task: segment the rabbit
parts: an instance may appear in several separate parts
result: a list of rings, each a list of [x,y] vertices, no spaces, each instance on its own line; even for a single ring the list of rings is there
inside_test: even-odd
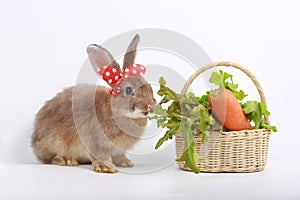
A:
[[[63,166],[77,166],[81,164],[85,164],[92,163],[95,172],[108,173],[115,173],[119,171],[116,166],[123,167],[133,167],[133,163],[125,156],[126,152],[136,144],[143,133],[147,122],[147,115],[154,110],[156,103],[151,85],[142,77],[130,77],[124,78],[118,89],[117,94],[112,95],[111,91],[108,87],[88,84],[79,84],[65,89],[50,100],[46,102],[36,115],[35,119],[34,128],[31,140],[31,145],[35,154],[40,161],[46,164],[51,164]],[[99,75],[99,66],[111,66],[121,71],[119,64],[113,58],[109,51],[99,45],[91,44],[86,49],[89,60],[95,72]],[[133,65],[136,55],[136,49],[140,39],[138,33],[132,40],[124,56],[123,65],[123,72],[128,71],[128,67]],[[108,83],[113,88],[117,84]]]

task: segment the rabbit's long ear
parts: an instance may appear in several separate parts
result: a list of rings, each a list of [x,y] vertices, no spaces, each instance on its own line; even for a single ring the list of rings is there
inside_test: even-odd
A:
[[[109,52],[109,51],[102,47],[98,45],[94,44],[90,44],[87,48],[86,50],[88,54],[89,59],[95,72],[98,74],[99,67],[103,66],[107,66],[111,65],[119,69],[120,69],[120,67],[119,65],[112,56]]]
[[[134,64],[135,59],[136,55],[136,52],[137,46],[139,42],[140,38],[138,34],[136,34],[132,40],[128,48],[127,49],[126,53],[124,57],[123,64],[123,70],[124,70],[130,65]]]

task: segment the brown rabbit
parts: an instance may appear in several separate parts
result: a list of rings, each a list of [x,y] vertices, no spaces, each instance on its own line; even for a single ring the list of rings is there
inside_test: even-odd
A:
[[[34,131],[32,137],[32,146],[37,157],[44,163],[49,163],[64,166],[75,166],[86,163],[92,163],[96,172],[112,173],[119,172],[115,166],[128,167],[132,167],[133,163],[125,156],[126,151],[133,147],[137,142],[142,134],[147,123],[147,114],[153,111],[156,102],[153,96],[153,92],[151,86],[145,81],[143,77],[128,77],[121,83],[119,94],[112,96],[109,92],[109,88],[101,86],[86,84],[79,84],[73,87],[68,88],[59,93],[53,98],[46,103],[36,115]],[[118,64],[107,50],[97,45],[92,44],[87,47],[87,52],[91,63],[96,73],[99,72],[99,67],[110,65],[120,69]],[[139,35],[136,35],[131,42],[124,57],[123,70],[134,63],[137,45],[139,42]],[[115,87],[114,83],[109,85]]]

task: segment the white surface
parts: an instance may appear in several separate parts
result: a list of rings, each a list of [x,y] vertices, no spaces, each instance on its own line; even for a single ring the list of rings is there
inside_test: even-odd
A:
[[[299,110],[298,104],[300,71],[298,61],[300,49],[300,29],[299,25],[300,13],[300,1],[208,1],[157,0],[141,1],[137,0],[115,1],[78,1],[68,0],[46,1],[30,0],[26,1],[16,0],[0,0],[0,22],[1,26],[0,49],[0,89],[1,93],[0,108],[0,162],[10,165],[1,166],[0,199],[34,199],[56,197],[56,199],[81,199],[85,197],[89,199],[111,195],[116,198],[124,196],[146,198],[157,196],[166,199],[189,197],[199,199],[201,195],[210,199],[217,197],[221,199],[298,199],[300,192],[299,161],[298,157],[300,136],[298,132]],[[245,66],[256,75],[265,90],[271,115],[271,122],[278,126],[279,132],[272,134],[267,169],[261,173],[249,174],[202,174],[197,176],[183,172],[172,166],[156,173],[137,175],[120,174],[116,175],[98,175],[85,168],[60,168],[52,166],[38,165],[30,147],[30,138],[35,114],[46,100],[50,98],[63,87],[73,85],[81,66],[86,59],[85,47],[91,43],[101,43],[113,36],[129,30],[147,27],[168,29],[184,34],[202,46],[214,61],[225,60],[235,61]],[[252,95],[257,95],[245,78],[240,78],[239,83]],[[143,56],[137,58],[143,64]],[[152,62],[160,64],[158,59]],[[164,61],[166,65],[170,61]]]
[[[91,170],[91,166],[73,167],[65,167],[41,165],[12,165],[0,166],[0,173],[1,177],[0,182],[1,191],[0,196],[1,199],[28,199],[32,200],[45,199],[71,199],[76,200],[87,199],[91,200],[102,199],[158,199],[156,200],[164,199],[176,200],[185,199],[214,199],[231,200],[235,199],[242,200],[267,200],[296,199],[300,199],[299,184],[300,175],[293,170],[300,167],[299,165],[292,166],[285,164],[272,163],[272,167],[267,167],[263,172],[243,174],[239,173],[238,174],[224,173],[220,174],[212,173],[202,173],[197,175],[179,170],[175,164],[161,171],[154,173],[139,175],[129,175],[124,173],[114,174],[96,174]]]

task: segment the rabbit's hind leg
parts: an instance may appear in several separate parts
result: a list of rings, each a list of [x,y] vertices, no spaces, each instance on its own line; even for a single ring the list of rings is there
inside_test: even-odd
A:
[[[76,160],[72,158],[66,158],[66,165],[69,166],[79,166],[79,162]]]
[[[66,166],[66,162],[64,158],[64,157],[57,155],[52,159],[51,164],[56,165],[62,166]]]
[[[57,155],[52,159],[51,164],[62,166],[78,166],[79,164],[80,163],[76,160],[72,158],[68,158],[61,156]]]

